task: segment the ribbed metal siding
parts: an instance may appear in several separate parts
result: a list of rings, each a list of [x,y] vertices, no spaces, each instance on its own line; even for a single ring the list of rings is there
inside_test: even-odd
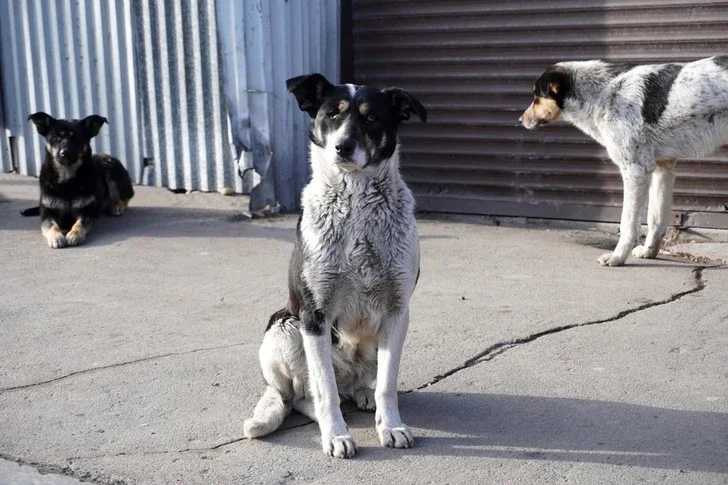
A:
[[[231,149],[223,87],[222,66],[217,36],[215,2],[211,0],[133,0],[137,37],[137,52],[144,132],[144,152],[147,166],[154,166],[153,178],[156,185],[177,189],[212,191],[228,189],[240,191],[242,187],[237,177]]]
[[[0,169],[4,172],[9,172],[13,170],[12,161],[6,127],[5,124],[5,119],[3,106],[2,85],[2,72],[0,69]],[[0,60],[0,67],[2,64]]]
[[[621,179],[602,148],[575,129],[561,123],[532,133],[518,126],[517,118],[530,102],[533,82],[548,65],[563,60],[584,60],[598,58],[635,63],[685,61],[728,52],[728,1],[634,0],[530,0],[526,1],[444,0],[353,0],[355,82],[402,86],[417,95],[429,110],[428,125],[410,123],[403,128],[403,172],[416,194],[420,209],[451,212],[618,221],[621,202]],[[728,152],[724,151],[700,161],[686,161],[679,164],[674,207],[679,210],[723,214],[728,200]]]
[[[132,42],[133,25],[130,4],[124,0],[109,1],[81,0],[74,1],[4,0],[0,2],[0,69],[2,73],[4,111],[6,132],[3,137],[12,136],[16,141],[17,168],[21,174],[38,175],[44,158],[43,141],[27,118],[32,112],[45,111],[57,118],[81,118],[91,114],[99,114],[108,118],[110,125],[104,127],[91,144],[94,150],[113,154],[122,160],[134,180],[138,181],[141,174],[141,126],[136,97],[137,86],[135,81]]]
[[[247,173],[246,182],[256,186],[251,194],[251,211],[279,204],[284,211],[298,209],[300,192],[308,179],[308,116],[299,110],[292,95],[286,94],[285,79],[299,75],[318,71],[336,82],[339,77],[339,0],[304,0],[263,2],[243,0],[217,2],[219,29],[225,67],[226,88],[231,120],[231,130],[238,154],[242,156],[241,167]]]

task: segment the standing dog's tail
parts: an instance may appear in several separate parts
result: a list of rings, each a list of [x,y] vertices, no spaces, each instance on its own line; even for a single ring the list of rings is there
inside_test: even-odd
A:
[[[256,406],[253,417],[244,421],[244,435],[248,438],[256,438],[264,436],[273,432],[280,426],[290,410],[290,406],[285,401],[283,396],[280,391],[269,385]]]

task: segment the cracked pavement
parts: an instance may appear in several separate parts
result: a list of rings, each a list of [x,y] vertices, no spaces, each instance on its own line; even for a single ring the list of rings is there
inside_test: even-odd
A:
[[[295,228],[294,216],[248,222],[242,215],[244,199],[211,194],[176,195],[161,189],[139,187],[127,216],[99,221],[85,246],[52,251],[43,244],[37,220],[19,217],[18,210],[36,202],[36,179],[0,174],[0,248],[4,252],[0,314],[0,483],[64,484],[82,480],[102,484],[318,483],[666,483],[727,484],[728,476],[728,274],[723,266],[703,266],[675,259],[631,260],[624,268],[601,268],[595,258],[617,241],[614,234],[591,231],[498,227],[429,219],[421,220],[422,274],[412,304],[412,321],[400,372],[400,412],[416,434],[416,447],[406,451],[379,448],[372,415],[346,407],[346,418],[361,448],[358,456],[346,462],[322,455],[317,428],[301,416],[291,416],[280,431],[261,441],[242,440],[242,420],[250,414],[263,388],[256,356],[268,316],[286,301],[286,270]],[[710,258],[728,259],[727,245],[711,245]]]

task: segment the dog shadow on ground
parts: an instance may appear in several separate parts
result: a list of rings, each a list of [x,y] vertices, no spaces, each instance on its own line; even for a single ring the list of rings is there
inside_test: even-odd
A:
[[[376,461],[397,459],[401,453],[430,456],[446,456],[575,462],[676,470],[728,473],[728,413],[680,410],[634,404],[595,400],[510,395],[422,392],[400,395],[400,408],[404,421],[415,430],[416,444],[412,450],[393,450],[377,447],[362,447],[355,459]],[[373,416],[362,412],[355,412],[346,417],[355,437],[364,429],[373,428]],[[282,430],[276,434],[286,435],[287,431]]]
[[[189,237],[228,238],[266,238],[294,242],[296,213],[267,219],[253,220],[244,215],[242,203],[240,209],[221,209],[163,206],[134,206],[133,202],[128,211],[121,217],[102,216],[94,225],[85,244],[89,246],[100,246],[116,244],[131,237],[147,237],[170,238]],[[18,211],[35,205],[34,201],[20,200],[4,202],[0,208],[0,230],[38,231],[40,238],[39,217],[22,217]],[[448,235],[422,235],[419,240],[442,239],[449,239],[453,237]]]

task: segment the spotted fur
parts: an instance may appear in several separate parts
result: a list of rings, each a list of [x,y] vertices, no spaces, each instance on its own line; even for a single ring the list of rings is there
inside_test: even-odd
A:
[[[559,118],[571,123],[605,147],[612,161],[619,167],[624,182],[624,199],[619,241],[614,251],[601,256],[598,261],[605,266],[621,266],[631,252],[635,257],[656,258],[668,226],[674,182],[674,167],[678,159],[703,157],[712,153],[721,145],[728,142],[728,56],[718,56],[683,64],[670,64],[629,66],[609,64],[601,61],[563,62],[551,67],[538,79],[534,89],[534,101],[521,117],[522,125],[530,130]],[[648,234],[644,245],[636,246],[641,218],[647,204],[648,208]]]

